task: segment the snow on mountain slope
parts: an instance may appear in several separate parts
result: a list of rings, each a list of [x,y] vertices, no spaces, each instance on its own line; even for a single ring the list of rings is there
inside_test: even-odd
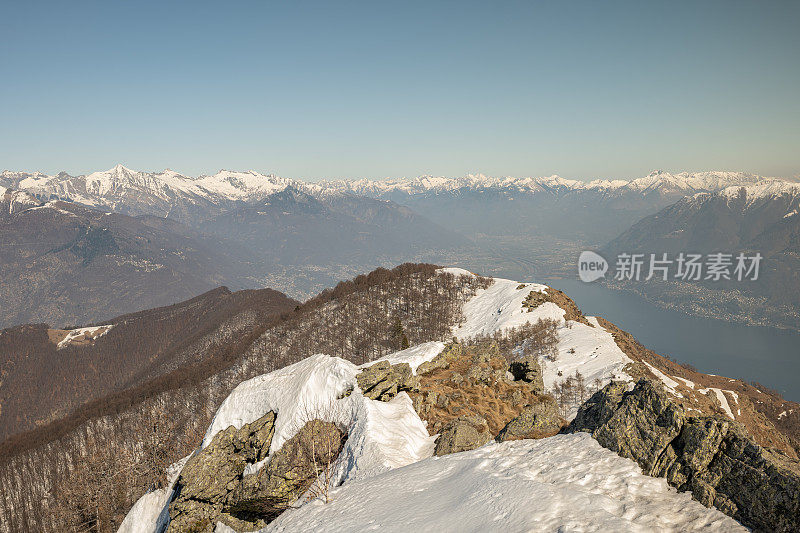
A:
[[[454,328],[453,335],[461,340],[478,335],[490,335],[494,333],[541,319],[547,318],[563,321],[565,311],[552,302],[543,303],[536,311],[536,315],[532,316],[525,312],[522,304],[531,291],[543,292],[548,286],[537,284],[522,284],[510,280],[495,278],[491,286],[486,289],[481,289],[464,305],[463,312],[465,319],[463,323]],[[468,274],[468,271],[460,271],[461,274]]]
[[[380,198],[395,193],[412,195],[464,190],[500,189],[532,193],[543,191],[560,194],[569,192],[594,191],[606,194],[690,194],[719,191],[726,187],[784,182],[775,178],[765,178],[745,173],[731,172],[670,173],[658,171],[632,181],[616,180],[594,180],[588,182],[562,178],[556,175],[547,177],[491,177],[478,174],[456,178],[425,176],[407,179],[377,180],[344,180],[309,183],[256,172],[222,170],[215,174],[189,177],[169,169],[159,172],[144,172],[132,170],[120,164],[111,169],[78,176],[61,173],[55,176],[34,173],[3,171],[0,180],[4,187],[14,187],[42,196],[52,195],[87,205],[114,208],[120,203],[138,201],[130,195],[150,195],[154,198],[163,201],[179,198],[216,203],[223,201],[252,201],[264,198],[291,186],[319,195],[340,194],[356,194]]]
[[[435,435],[430,435],[405,392],[386,403],[363,397],[355,378],[361,368],[343,359],[320,354],[238,385],[220,406],[201,445],[208,446],[216,433],[232,425],[239,428],[272,410],[278,413],[270,454],[277,450],[309,420],[318,418],[344,425],[348,437],[333,470],[339,487],[334,491],[332,503],[310,502],[288,511],[262,531],[478,531],[495,530],[518,531],[683,531],[689,529],[716,531],[742,530],[737,523],[716,510],[706,508],[668,486],[664,480],[644,476],[636,464],[603,448],[587,434],[563,435],[541,440],[491,444],[474,451],[432,458]],[[630,361],[596,319],[588,317],[589,325],[564,319],[565,311],[550,301],[529,311],[522,305],[529,293],[548,289],[543,285],[497,279],[486,289],[482,289],[464,305],[464,321],[454,327],[453,334],[463,339],[480,334],[489,334],[543,318],[559,321],[558,358],[544,367],[545,384],[550,387],[562,376],[578,370],[587,377],[605,382],[615,377],[626,378],[623,369]],[[169,493],[144,495],[131,511],[121,533],[147,533],[165,517]],[[386,356],[392,364],[408,362],[414,371],[419,365],[434,358],[446,346],[441,342],[429,342]],[[246,473],[256,473],[270,458],[247,467]],[[471,274],[461,269],[446,269],[455,274]],[[216,532],[228,531],[225,525],[217,525]]]
[[[286,512],[260,532],[326,531],[331,532],[374,531],[401,532],[564,531],[727,531],[748,531],[735,521],[715,509],[709,509],[667,485],[665,480],[644,476],[637,464],[603,448],[586,433],[492,444],[475,450],[425,460],[367,479],[346,484],[334,490],[329,504],[316,501]],[[218,533],[230,531],[223,526],[216,529]]]
[[[282,191],[289,185],[292,181],[272,175],[264,175],[254,171],[242,172],[223,170],[212,176],[201,176],[194,183],[205,190],[232,199],[247,200],[259,197],[264,197]]]
[[[2,214],[11,214],[31,208],[38,205],[39,203],[36,198],[23,191],[13,190],[0,187],[0,204],[7,204],[0,207]]]
[[[635,192],[642,194],[652,193],[667,194],[692,194],[702,191],[716,191],[731,186],[749,185],[766,182],[783,181],[777,178],[767,178],[740,172],[722,172],[718,171],[693,173],[685,172],[674,174],[662,171],[654,171],[647,176],[629,181],[621,180],[593,180],[588,182],[563,178],[556,175],[545,177],[506,177],[500,178],[481,175],[472,175],[456,178],[425,176],[414,178],[386,180],[344,180],[324,182],[320,185],[326,188],[349,191],[358,194],[381,197],[391,193],[400,193],[411,195],[446,192],[459,190],[506,189],[529,192],[546,191],[564,192],[575,191],[595,191],[609,193]]]
[[[529,311],[522,304],[531,292],[544,292],[548,286],[532,283],[521,284],[515,281],[495,278],[493,284],[486,289],[481,289],[463,306],[465,321],[454,328],[453,335],[460,339],[467,339],[476,335],[488,335],[522,325],[528,322],[535,323],[540,319],[551,319],[558,322],[558,353],[554,361],[542,360],[544,385],[549,391],[558,382],[579,370],[588,384],[597,381],[603,385],[615,379],[624,380],[632,379],[624,371],[625,366],[633,362],[619,347],[610,333],[600,326],[595,317],[586,317],[591,325],[564,320],[565,310],[554,303],[546,302]],[[449,268],[445,270],[458,275],[472,275],[467,270]],[[571,420],[578,410],[574,407],[566,417]]]
[[[151,533],[159,531],[166,527],[169,521],[168,505],[173,489],[181,470],[191,456],[187,456],[168,468],[167,477],[167,486],[147,493],[138,500],[126,515],[117,533]]]
[[[232,425],[238,428],[261,417],[271,410],[278,412],[270,454],[277,450],[301,428],[306,421],[317,418],[338,423],[347,428],[348,438],[334,468],[335,478],[339,483],[367,478],[432,456],[434,440],[413,408],[411,399],[403,392],[389,402],[374,401],[362,396],[355,379],[360,367],[339,358],[318,354],[297,363],[244,382],[235,388],[218,409],[200,447],[206,447],[218,432]],[[119,533],[141,533],[158,530],[138,527],[140,523],[157,524],[170,500],[169,495],[148,493],[144,495],[131,510],[137,518],[126,519],[127,526],[120,528]],[[428,343],[388,356],[394,362],[408,362],[416,366],[438,355],[445,344]],[[256,473],[265,462],[248,466],[248,473]],[[176,477],[182,466],[177,465]],[[344,398],[346,391],[353,391]]]
[[[80,345],[91,342],[104,335],[114,327],[113,325],[104,325],[100,326],[86,327],[66,331],[66,334],[62,340],[58,342],[57,346],[58,350],[74,344]]]
[[[338,423],[348,428],[349,437],[336,468],[338,479],[343,480],[367,476],[415,461],[432,454],[432,441],[424,425],[414,410],[407,394],[398,395],[392,402],[379,402],[365,398],[358,389],[356,378],[359,367],[340,358],[319,354],[292,365],[241,383],[220,406],[206,434],[202,446],[208,446],[216,433],[232,425],[238,428],[259,418],[271,410],[281,414],[276,419],[274,436],[270,448],[270,454],[276,451],[310,419],[319,418]],[[436,356],[445,345],[441,343],[429,343],[389,356],[393,362],[412,362],[417,365]],[[348,390],[354,391],[348,396],[343,397]]]

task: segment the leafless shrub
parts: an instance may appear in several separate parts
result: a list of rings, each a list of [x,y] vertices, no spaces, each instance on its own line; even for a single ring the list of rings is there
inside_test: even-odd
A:
[[[558,322],[548,318],[538,320],[532,324],[528,322],[519,326],[499,331],[489,335],[478,335],[465,340],[464,343],[478,345],[492,343],[496,343],[509,362],[522,357],[533,356],[544,358],[550,361],[556,361],[558,353]]]

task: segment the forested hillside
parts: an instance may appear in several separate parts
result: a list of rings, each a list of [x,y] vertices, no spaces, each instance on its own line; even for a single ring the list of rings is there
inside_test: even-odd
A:
[[[460,320],[463,303],[489,280],[477,277],[456,276],[430,265],[405,264],[390,271],[383,268],[340,284],[290,312],[250,326],[227,341],[224,330],[209,331],[210,345],[201,364],[176,365],[173,371],[98,400],[68,418],[20,436],[0,450],[1,531],[61,531],[88,525],[86,530],[113,531],[135,499],[147,489],[164,482],[165,468],[190,452],[220,401],[241,381],[300,360],[319,352],[337,354],[359,363],[385,355],[408,344],[449,338],[451,326]],[[111,469],[118,475],[105,476]]]
[[[88,338],[85,327],[74,331],[51,328],[44,324],[26,325],[0,330],[0,373],[3,377],[0,389],[0,442],[11,436],[65,418],[76,408],[88,402],[128,388],[170,372],[181,366],[201,365],[215,346],[230,343],[257,324],[266,321],[271,315],[291,310],[300,303],[270,289],[231,292],[224,286],[182,303],[104,320],[102,334],[94,338]]]

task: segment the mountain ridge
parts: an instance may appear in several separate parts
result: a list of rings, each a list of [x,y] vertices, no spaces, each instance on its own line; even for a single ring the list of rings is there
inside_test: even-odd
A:
[[[168,169],[158,172],[135,171],[119,164],[110,169],[75,176],[62,172],[54,176],[38,172],[4,170],[0,175],[0,185],[28,191],[38,195],[55,195],[77,202],[95,206],[106,206],[123,191],[130,189],[146,190],[165,201],[179,193],[201,200],[214,202],[227,201],[247,201],[259,199],[292,186],[315,195],[337,193],[346,193],[380,197],[391,193],[418,194],[466,189],[496,188],[529,192],[542,192],[599,191],[603,192],[636,191],[643,194],[680,192],[688,194],[736,186],[790,181],[781,178],[765,177],[741,172],[719,171],[670,173],[659,170],[632,180],[617,180],[599,179],[588,181],[563,178],[557,175],[546,177],[494,177],[478,174],[461,177],[438,177],[427,175],[411,178],[376,180],[371,179],[306,181],[265,174],[253,170],[243,171],[221,170],[215,174],[192,177]]]

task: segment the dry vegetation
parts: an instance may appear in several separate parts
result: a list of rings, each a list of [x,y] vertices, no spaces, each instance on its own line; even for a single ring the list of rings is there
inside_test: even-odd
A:
[[[555,304],[565,311],[564,319],[568,321],[574,321],[582,323],[589,326],[592,326],[574,302],[561,291],[549,287],[542,293],[532,290],[523,303],[523,307],[528,308],[529,312],[545,302],[550,302]]]
[[[420,417],[428,423],[429,434],[438,433],[447,423],[461,416],[477,415],[485,419],[491,434],[495,435],[527,405],[538,400],[537,395],[533,393],[526,383],[497,381],[490,386],[483,382],[469,378],[471,368],[479,368],[490,374],[505,374],[508,364],[507,359],[498,352],[486,361],[476,362],[474,359],[476,355],[489,353],[485,346],[464,345],[458,356],[446,367],[437,369],[429,373],[420,375],[420,393],[412,393],[412,398],[418,403],[417,397],[424,394],[429,398],[430,410],[420,413]]]

